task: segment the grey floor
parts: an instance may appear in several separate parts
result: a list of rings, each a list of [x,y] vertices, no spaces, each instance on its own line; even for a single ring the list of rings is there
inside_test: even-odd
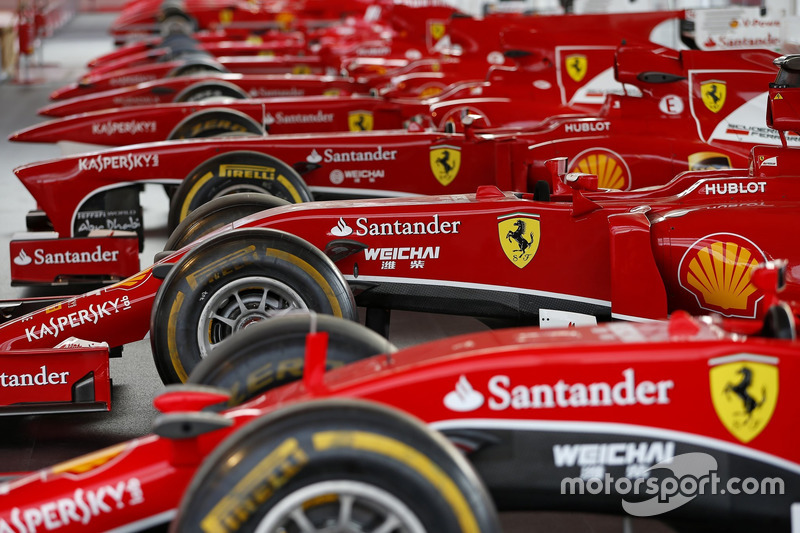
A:
[[[142,341],[126,346],[122,359],[112,359],[113,409],[111,413],[33,416],[12,418],[0,417],[0,473],[30,471],[128,439],[148,433],[155,413],[150,401],[162,388],[151,358],[149,344]],[[114,15],[106,14],[80,14],[55,36],[46,40],[21,77],[30,82],[10,81],[0,84],[0,133],[6,134],[44,120],[34,112],[46,103],[52,90],[79,78],[88,59],[112,49],[112,42],[105,32]],[[10,287],[8,243],[15,232],[25,231],[25,212],[35,207],[34,201],[12,173],[15,166],[60,156],[58,149],[52,145],[15,144],[0,139],[0,295],[0,299],[70,293],[62,291]],[[548,531],[615,531],[654,530],[653,522],[622,520],[614,517],[545,513],[514,513],[502,515],[505,530],[511,532]],[[394,313],[390,340],[401,347],[437,338],[483,329],[483,325],[471,318],[422,316],[414,313]],[[151,263],[153,255],[161,249],[166,238],[167,199],[160,187],[145,191],[141,200],[145,211],[146,245],[140,261],[143,267]]]

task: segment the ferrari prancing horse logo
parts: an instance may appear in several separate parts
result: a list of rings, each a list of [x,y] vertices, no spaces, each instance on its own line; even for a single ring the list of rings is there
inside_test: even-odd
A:
[[[369,131],[373,130],[374,121],[372,111],[351,111],[348,115],[348,126],[350,131]]]
[[[540,222],[537,215],[533,215],[522,213],[517,213],[498,218],[498,229],[501,246],[508,259],[519,268],[525,267],[531,260],[537,252],[540,241]]]
[[[430,167],[437,180],[444,186],[449,185],[455,178],[459,172],[461,159],[460,147],[448,145],[439,145],[430,148]]]
[[[726,82],[717,80],[710,80],[700,84],[702,100],[707,108],[714,113],[716,113],[721,110],[724,105],[726,98]]]
[[[710,369],[709,374],[711,399],[719,419],[729,432],[740,441],[746,443],[754,439],[767,426],[776,408],[779,389],[777,358],[748,354],[739,354],[709,360]]]
[[[572,54],[565,57],[565,67],[568,74],[573,81],[580,82],[585,76],[587,71],[588,61],[586,56],[582,54]]]

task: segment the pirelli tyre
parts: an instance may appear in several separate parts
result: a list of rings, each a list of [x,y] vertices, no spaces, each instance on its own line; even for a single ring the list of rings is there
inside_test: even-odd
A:
[[[221,108],[213,108],[193,113],[185,118],[175,126],[166,139],[171,140],[214,137],[224,133],[239,132],[260,135],[264,133],[263,127],[251,117],[237,110]]]
[[[163,10],[163,14],[159,17],[158,26],[159,33],[164,37],[177,34],[184,35],[193,35],[197,30],[197,24],[195,20],[184,12],[176,8],[171,8]]]
[[[267,193],[292,203],[300,203],[314,200],[311,193],[301,176],[292,168],[278,159],[261,153],[248,151],[237,151],[218,155],[202,163],[186,177],[173,195],[168,218],[168,226],[171,232],[193,210],[216,198],[231,194],[243,192]]]
[[[220,98],[247,99],[250,96],[242,89],[235,84],[222,80],[204,80],[191,85],[180,91],[173,101],[176,102],[198,102],[212,100]]]
[[[150,328],[151,346],[157,369],[164,383],[185,382],[193,368],[220,343],[235,333],[255,323],[299,310],[308,310],[354,320],[358,317],[353,295],[341,273],[323,253],[305,240],[282,231],[260,228],[244,228],[212,236],[200,243],[171,268],[158,291],[152,310]]]
[[[173,528],[177,532],[214,531],[265,532],[290,531],[319,532],[343,532],[370,531],[416,533],[495,533],[501,530],[495,509],[482,483],[467,460],[445,439],[411,416],[388,407],[364,401],[328,398],[323,401],[301,403],[279,410],[253,422],[229,437],[204,461],[184,494]]]
[[[264,193],[237,193],[217,198],[195,209],[185,218],[181,222],[170,235],[164,246],[164,251],[174,251],[223,226],[231,223],[239,219],[261,211],[290,204],[285,200]]]
[[[214,72],[221,73],[226,73],[230,72],[227,68],[206,54],[202,56],[195,56],[185,59],[182,64],[177,66],[167,73],[166,77],[170,77],[187,76],[202,73]]]
[[[231,337],[200,362],[190,375],[187,382],[224,388],[231,392],[230,405],[238,405],[268,390],[302,378],[305,358],[306,338],[310,332],[326,332],[328,336],[328,347],[326,355],[326,369],[332,369],[379,354],[390,354],[396,352],[396,347],[380,335],[356,322],[331,316],[312,313],[298,313],[258,323]]]

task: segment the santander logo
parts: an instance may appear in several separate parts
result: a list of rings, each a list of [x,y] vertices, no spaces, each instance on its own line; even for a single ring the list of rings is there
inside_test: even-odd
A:
[[[330,230],[331,234],[338,237],[344,237],[349,235],[353,233],[352,228],[348,226],[341,216],[337,223],[337,225]]]
[[[16,265],[23,266],[29,265],[33,259],[22,249],[20,252],[13,260]]]
[[[462,412],[474,411],[483,405],[484,401],[484,395],[475,390],[467,379],[465,375],[461,375],[456,384],[455,389],[447,394],[444,398],[444,406],[453,411]]]

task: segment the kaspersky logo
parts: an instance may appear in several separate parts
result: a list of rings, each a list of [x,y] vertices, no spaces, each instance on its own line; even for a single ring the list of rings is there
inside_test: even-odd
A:
[[[752,242],[736,234],[719,233],[706,236],[692,244],[687,250],[681,260],[678,271],[680,285],[694,296],[701,308],[731,317],[755,318],[757,305],[763,295],[751,282],[752,272],[758,264],[766,260],[764,253]]]
[[[592,148],[581,152],[571,160],[568,172],[579,172],[597,175],[599,188],[628,190],[631,186],[630,171],[627,164],[621,156],[614,151],[602,148]]]

